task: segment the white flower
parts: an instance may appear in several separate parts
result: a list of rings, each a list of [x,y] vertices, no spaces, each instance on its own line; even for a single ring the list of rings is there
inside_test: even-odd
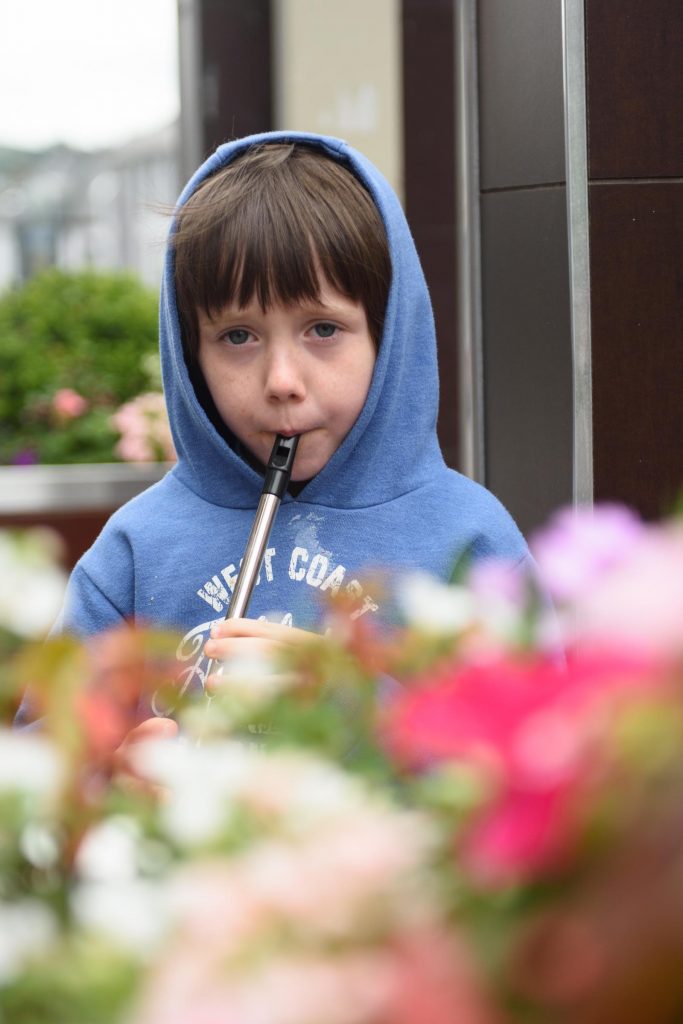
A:
[[[262,753],[254,759],[253,767],[239,793],[240,800],[248,807],[259,813],[280,821],[289,834],[299,835],[320,827],[331,820],[350,813],[367,803],[368,795],[363,785],[356,779],[326,761],[306,754],[284,751]]]
[[[59,842],[53,830],[39,822],[32,821],[28,823],[21,833],[20,842],[21,852],[32,865],[40,869],[45,869],[51,867],[57,863],[60,852]]]
[[[27,899],[13,903],[0,903],[0,983],[7,982],[20,973],[27,961],[47,950],[57,935],[57,924],[54,914],[46,905],[36,900]]]
[[[211,787],[195,790],[188,786],[175,791],[162,809],[162,820],[167,833],[172,839],[186,847],[200,846],[216,838],[230,818],[230,808],[223,794]]]
[[[248,777],[253,767],[253,755],[240,744],[233,741],[212,742],[201,746],[193,746],[182,740],[177,742],[160,741],[138,744],[133,754],[137,770],[149,779],[166,788],[168,793],[161,809],[162,821],[168,834],[176,841],[186,846],[200,845],[216,837],[230,819],[235,795]]]
[[[100,934],[138,955],[152,954],[165,935],[170,922],[170,915],[164,888],[158,883],[142,879],[131,879],[123,881],[111,882],[92,881],[78,885],[72,895],[71,900],[74,917],[84,929]]]
[[[15,791],[42,796],[48,798],[58,790],[63,777],[63,766],[58,752],[48,739],[35,733],[14,731],[0,727],[0,791]]]
[[[463,587],[445,584],[425,573],[416,572],[405,577],[398,583],[397,596],[399,605],[409,625],[432,634],[450,633],[462,631],[472,623],[475,613],[474,601],[471,594]]]
[[[213,786],[224,791],[234,789],[252,770],[253,755],[237,741],[225,740],[207,742],[199,745],[189,742],[184,738],[170,740],[166,739],[141,742],[131,751],[136,770],[153,782],[172,789],[189,784],[193,787],[202,785]]]
[[[164,890],[159,883],[139,877],[139,864],[144,858],[144,842],[140,826],[135,820],[119,815],[105,820],[96,826],[85,837],[76,856],[76,870],[82,880],[72,894],[72,906],[75,917],[83,928],[103,934],[135,953],[142,954],[153,949],[165,934],[169,916]]]
[[[58,564],[54,537],[46,530],[29,530],[22,534],[0,531],[0,627],[25,638],[42,636],[54,623],[63,601],[67,577]]]
[[[259,705],[270,700],[280,692],[288,688],[291,677],[280,672],[273,658],[261,653],[252,652],[248,655],[233,656],[222,661],[218,670],[222,680],[222,685],[228,689],[230,694],[249,705]]]
[[[115,882],[130,880],[136,877],[141,834],[139,824],[132,819],[122,816],[115,816],[103,821],[88,832],[81,843],[76,858],[76,870],[81,877],[90,881]]]

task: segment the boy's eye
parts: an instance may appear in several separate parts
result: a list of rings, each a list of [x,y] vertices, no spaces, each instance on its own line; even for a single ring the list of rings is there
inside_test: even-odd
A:
[[[320,338],[328,338],[332,337],[337,329],[335,324],[326,322],[322,322],[314,325],[313,329],[316,335]]]
[[[233,345],[237,346],[245,344],[249,340],[250,332],[244,329],[233,329],[225,332],[224,337]]]

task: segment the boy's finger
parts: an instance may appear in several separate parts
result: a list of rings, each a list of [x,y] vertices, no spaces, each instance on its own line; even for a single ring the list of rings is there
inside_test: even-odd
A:
[[[240,691],[251,683],[258,689],[262,688],[264,681],[269,685],[276,682],[276,687],[278,691],[292,688],[300,683],[302,678],[299,673],[273,673],[273,674],[261,677],[251,676],[241,681]],[[206,678],[205,685],[208,691],[215,692],[222,690],[229,690],[235,679],[234,675],[219,673],[213,673]]]
[[[206,642],[204,650],[206,655],[214,660],[243,659],[255,659],[267,661],[271,659],[280,645],[271,638],[263,638],[259,636],[233,636],[217,639],[211,639]]]
[[[211,638],[244,637],[258,637],[291,645],[312,640],[317,635],[299,628],[260,620],[244,619],[236,618],[215,622],[211,628]]]

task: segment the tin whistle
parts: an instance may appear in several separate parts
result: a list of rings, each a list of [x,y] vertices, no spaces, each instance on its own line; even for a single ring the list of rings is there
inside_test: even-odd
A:
[[[249,536],[239,572],[225,618],[227,619],[244,617],[260,570],[270,534],[279,505],[289,483],[300,435],[288,437],[277,434],[266,469],[265,479],[251,531]]]

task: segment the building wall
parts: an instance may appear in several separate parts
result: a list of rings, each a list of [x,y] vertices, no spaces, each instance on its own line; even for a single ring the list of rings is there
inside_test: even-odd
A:
[[[599,499],[622,500],[637,507],[648,518],[668,512],[683,489],[683,5],[677,0],[586,0],[586,24],[593,382],[595,496]]]
[[[401,46],[401,16],[399,0],[346,0],[342,3],[332,3],[327,0],[288,0],[274,5],[274,127],[295,130],[309,130],[341,137],[363,152],[380,168],[399,195],[403,195],[403,128]]]
[[[510,510],[526,532],[545,519],[552,510],[572,499],[572,361],[567,241],[561,0],[478,0],[477,11],[479,89],[482,345],[484,418],[485,482]]]
[[[0,181],[0,289],[21,281],[48,265],[74,271],[86,267],[102,270],[127,270],[135,273],[152,289],[160,285],[169,215],[179,192],[179,149],[178,126],[174,124],[115,149],[85,153],[61,145],[37,154],[21,171]]]
[[[505,502],[526,531],[573,496],[626,502],[647,518],[668,512],[683,488],[683,65],[683,5],[673,0],[477,0],[479,81],[484,423],[487,483]],[[569,114],[562,80],[571,60],[586,58],[585,119],[567,161],[565,134]],[[587,190],[585,221],[573,206],[568,220],[566,166],[575,167],[575,144],[587,151],[586,186],[572,173],[571,191]],[[567,254],[570,236],[585,249],[590,284],[577,300]],[[588,331],[588,390],[580,392],[576,319],[583,303]],[[578,52],[567,55],[567,17],[583,23]],[[590,486],[586,494],[575,474],[580,459]],[[579,450],[584,419],[588,425],[586,451]]]
[[[462,469],[460,438],[460,380],[458,325],[456,212],[455,28],[453,0],[401,0],[404,207],[429,288],[435,320],[440,382],[440,408],[437,426],[440,444],[446,461],[452,467]]]

